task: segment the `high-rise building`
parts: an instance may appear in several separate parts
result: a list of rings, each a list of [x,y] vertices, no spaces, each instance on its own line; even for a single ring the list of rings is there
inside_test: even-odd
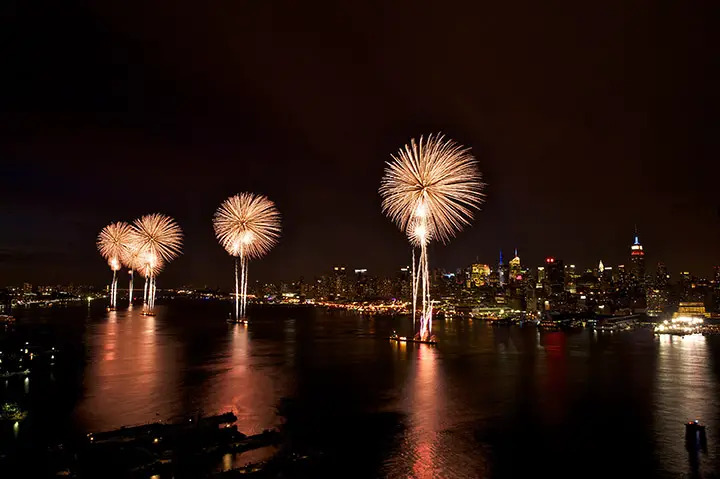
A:
[[[631,277],[636,284],[643,287],[645,283],[645,253],[642,246],[639,241],[639,237],[636,230],[634,237],[634,240],[630,250],[630,255],[631,269],[630,271]]]
[[[714,269],[714,283],[716,288],[720,288],[720,266],[715,266]]]
[[[563,260],[552,257],[547,257],[545,263],[546,283],[548,292],[552,294],[559,294],[564,291],[565,279],[564,265]]]
[[[541,266],[537,268],[537,284],[539,285],[543,285],[545,281],[546,277],[546,273],[545,268],[544,266]]]
[[[342,298],[346,298],[348,294],[348,283],[346,274],[346,270],[345,266],[335,266],[333,269],[331,291],[335,298],[335,299]]]
[[[505,267],[503,259],[503,255],[502,250],[500,250],[498,268],[498,279],[500,286],[502,286],[506,283]]]
[[[577,280],[579,279],[579,275],[577,274],[576,267],[574,264],[564,266],[564,289],[574,294],[576,291]]]
[[[486,264],[475,263],[471,265],[471,272],[470,276],[472,284],[477,287],[484,286],[489,283],[490,270],[490,266]]]
[[[360,269],[355,269],[354,271],[355,275],[353,284],[352,285],[352,292],[351,296],[356,300],[361,300],[365,299],[370,296],[370,283],[367,269],[364,268]]]
[[[522,276],[522,272],[521,261],[518,255],[517,247],[514,252],[514,257],[509,263],[509,281],[511,282],[522,281],[523,277]]]
[[[660,261],[657,265],[655,284],[656,289],[666,289],[669,285],[669,281],[670,277],[668,273],[667,268],[665,264]]]

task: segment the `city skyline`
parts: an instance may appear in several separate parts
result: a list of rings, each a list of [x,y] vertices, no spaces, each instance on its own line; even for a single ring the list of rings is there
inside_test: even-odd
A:
[[[550,259],[563,263],[565,268],[571,267],[579,274],[596,272],[599,266],[603,266],[613,274],[617,274],[617,267],[622,266],[630,274],[636,274],[633,264],[634,252],[639,248],[643,253],[644,260],[644,247],[639,240],[639,234],[636,228],[633,234],[634,241],[630,245],[626,260],[615,263],[600,258],[597,262],[589,264],[578,263],[559,255],[547,255],[536,263],[530,263],[518,248],[512,248],[513,254],[503,259],[503,249],[498,250],[498,255],[493,259],[477,256],[461,265],[449,266],[434,266],[429,269],[434,272],[455,273],[461,272],[468,273],[476,266],[488,266],[488,273],[511,274],[500,282],[508,283],[512,277],[513,263],[517,261],[515,267],[537,275],[538,268],[543,269]],[[320,266],[317,273],[300,275],[292,277],[285,277],[254,279],[251,283],[256,287],[261,284],[289,284],[299,281],[309,282],[326,276],[341,267],[346,269],[348,275],[360,272],[379,279],[392,277],[401,272],[409,272],[410,264],[397,263],[394,267],[386,265],[383,269],[374,270],[364,265],[341,261]],[[644,277],[650,279],[661,273],[670,274],[670,282],[678,282],[683,274],[689,273],[691,277],[717,281],[720,267],[714,264],[708,265],[702,270],[692,270],[685,268],[671,270],[663,260],[644,262]],[[85,285],[102,288],[108,281],[96,283],[69,280],[69,281],[54,282],[45,280],[31,281],[27,278],[19,282],[0,284],[0,287],[18,287],[29,284],[50,287],[72,284]],[[232,289],[231,284],[201,282],[165,285],[162,289],[172,289],[186,287]],[[499,266],[501,261],[507,269],[503,273]],[[119,274],[130,273],[124,266]],[[119,290],[125,290],[122,285]]]

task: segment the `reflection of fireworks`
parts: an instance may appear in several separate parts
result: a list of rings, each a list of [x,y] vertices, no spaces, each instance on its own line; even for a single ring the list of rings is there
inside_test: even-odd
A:
[[[235,313],[236,319],[244,316],[246,312],[248,274],[247,276],[248,260],[263,257],[276,244],[280,235],[280,215],[273,202],[264,196],[251,193],[242,193],[226,199],[216,211],[213,220],[214,231],[218,240],[228,253],[236,258],[235,271]],[[240,264],[240,277],[238,280],[238,260]]]
[[[132,237],[131,241],[133,253],[131,257],[134,268],[145,278],[145,286],[144,303],[147,310],[153,310],[155,302],[155,278],[166,262],[173,260],[181,253],[182,243],[182,230],[172,217],[160,214],[150,214],[142,217],[134,222],[132,228]]]
[[[418,267],[413,276],[413,305],[417,303],[418,282],[422,284],[421,338],[426,339],[431,333],[432,309],[430,297],[427,246],[430,241],[439,240],[446,242],[465,226],[470,224],[473,210],[481,204],[483,198],[481,176],[477,166],[477,162],[468,149],[441,135],[429,135],[426,140],[421,136],[419,143],[413,140],[399,151],[387,165],[380,189],[383,212],[405,232],[413,245],[421,247]]]
[[[131,240],[132,232],[130,225],[124,222],[117,222],[104,227],[98,235],[97,246],[100,253],[107,261],[113,273],[113,278],[110,293],[110,303],[112,307],[116,307],[117,289],[117,272],[121,266],[121,261]]]

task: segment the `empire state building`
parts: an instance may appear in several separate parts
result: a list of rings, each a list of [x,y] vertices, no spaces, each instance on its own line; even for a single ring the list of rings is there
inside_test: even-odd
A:
[[[646,272],[645,265],[645,253],[641,244],[640,244],[638,235],[636,230],[630,253],[631,270],[630,272],[636,282],[640,285],[644,285]]]

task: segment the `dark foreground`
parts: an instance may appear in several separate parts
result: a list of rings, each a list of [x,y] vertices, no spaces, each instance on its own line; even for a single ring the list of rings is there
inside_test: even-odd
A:
[[[19,423],[0,423],[0,451],[4,477],[49,475],[62,467],[46,459],[56,454],[59,443],[72,454],[87,434],[158,421],[175,423],[203,411],[204,416],[233,411],[237,429],[195,439],[163,433],[157,444],[144,436],[146,454],[135,461],[155,463],[138,477],[309,477],[619,477],[718,477],[720,465],[720,337],[656,337],[647,331],[599,334],[588,331],[543,333],[532,327],[492,327],[483,322],[459,319],[435,322],[436,346],[388,341],[394,329],[401,335],[412,334],[407,318],[362,317],[349,313],[300,308],[251,309],[251,324],[226,324],[228,304],[176,302],[161,306],[156,317],[141,316],[138,310],[106,312],[101,306],[19,311],[17,329],[36,343],[53,343],[62,348],[62,361],[51,369],[2,380],[0,402],[13,401],[28,413]],[[77,455],[87,466],[72,469],[83,477],[97,477],[98,471],[124,476],[112,445],[84,457],[91,448]],[[706,450],[685,448],[685,422],[698,419],[708,426]],[[157,460],[169,459],[170,466],[158,467]],[[260,442],[240,445],[253,435]],[[260,440],[265,429],[278,431]]]

